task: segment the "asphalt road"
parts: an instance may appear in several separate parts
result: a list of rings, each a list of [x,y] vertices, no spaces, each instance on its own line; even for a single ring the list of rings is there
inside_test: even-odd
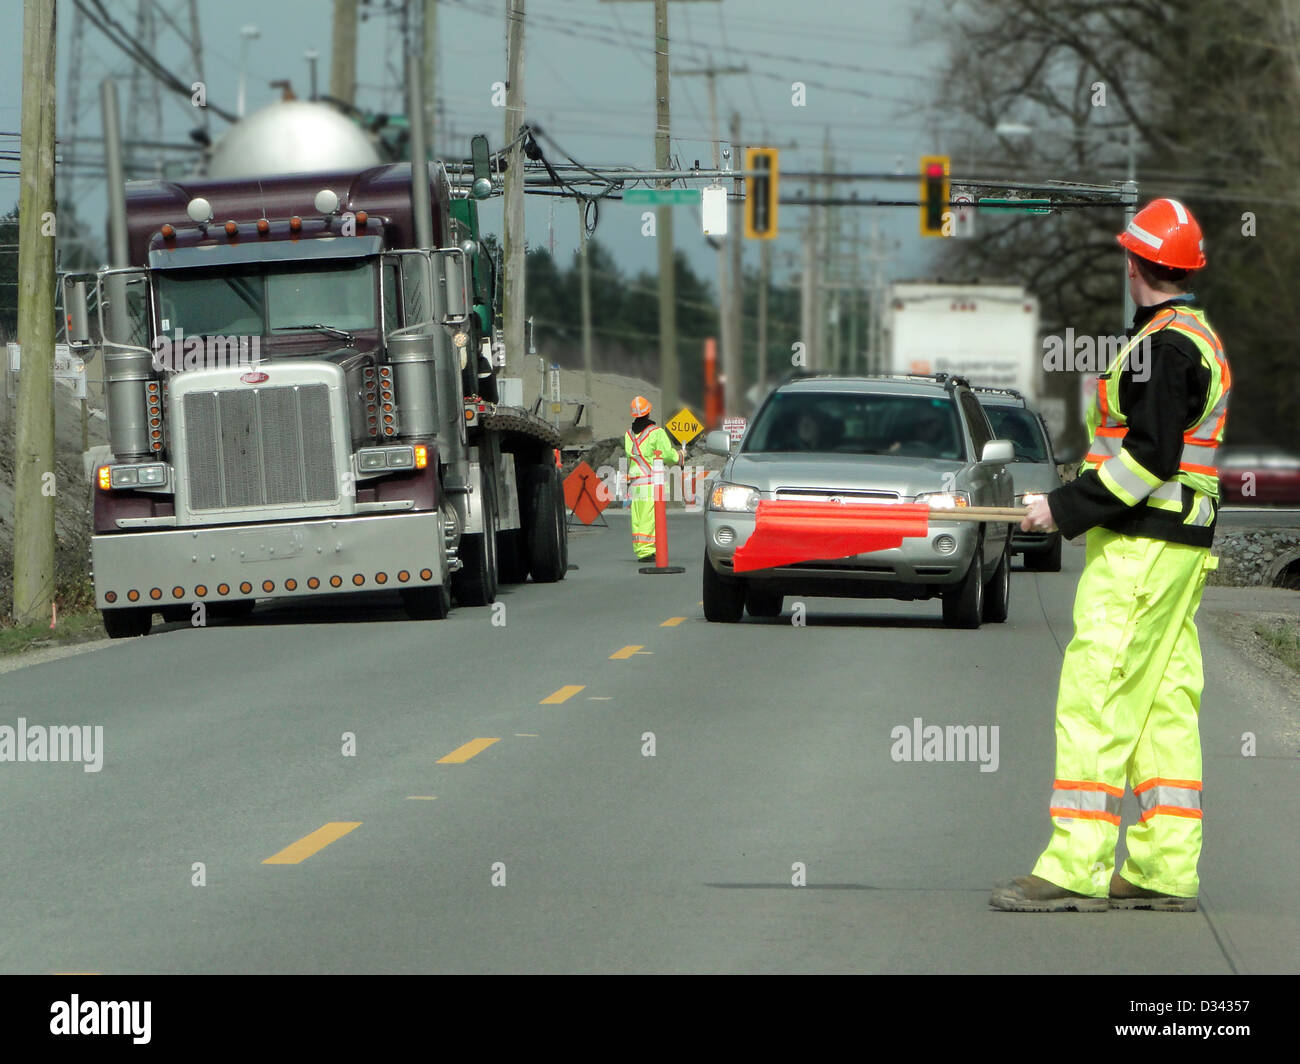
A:
[[[341,610],[285,604],[239,624],[181,627],[0,676],[0,723],[103,725],[102,771],[71,764],[0,763],[0,970],[12,972],[698,972],[1271,972],[1300,970],[1297,754],[1285,689],[1203,629],[1208,679],[1203,715],[1207,813],[1200,913],[1008,914],[987,910],[991,883],[1028,870],[1048,836],[1055,688],[1082,551],[1067,547],[1063,574],[1014,573],[1010,622],[967,633],[943,628],[938,604],[809,599],[804,627],[783,619],[711,626],[701,617],[699,516],[674,516],[671,539],[683,576],[640,576],[621,513],[607,529],[575,532],[566,582],[506,589],[499,609],[459,609],[445,622],[410,622],[382,595]],[[892,731],[927,724],[998,726],[997,764],[895,762]],[[1256,733],[1256,756],[1241,755],[1245,731]]]

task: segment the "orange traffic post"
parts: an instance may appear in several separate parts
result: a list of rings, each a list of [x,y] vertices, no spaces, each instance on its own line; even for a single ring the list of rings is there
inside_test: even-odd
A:
[[[664,495],[665,477],[665,470],[660,450],[656,450],[652,470],[652,478],[654,505],[655,537],[655,566],[641,568],[639,573],[653,575],[664,575],[685,573],[684,567],[676,567],[668,565],[667,526],[666,503]]]

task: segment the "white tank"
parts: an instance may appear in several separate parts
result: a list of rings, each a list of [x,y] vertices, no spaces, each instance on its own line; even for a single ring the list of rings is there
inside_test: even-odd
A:
[[[242,119],[225,132],[212,147],[206,175],[214,180],[333,170],[358,170],[381,163],[377,149],[368,134],[355,123],[326,103],[295,100],[274,103]]]

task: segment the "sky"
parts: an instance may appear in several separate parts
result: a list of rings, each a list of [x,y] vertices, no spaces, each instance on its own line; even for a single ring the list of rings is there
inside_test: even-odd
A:
[[[673,154],[683,167],[713,159],[706,77],[680,73],[709,66],[744,66],[747,72],[717,77],[719,123],[725,131],[733,111],[741,116],[742,140],[778,146],[783,171],[820,168],[827,130],[836,169],[915,173],[920,155],[947,149],[929,84],[943,57],[936,43],[919,40],[912,19],[924,0],[671,0],[669,12]],[[642,0],[527,0],[524,76],[528,115],[576,160],[590,164],[652,165],[654,121],[653,4]],[[241,27],[255,26],[260,35],[247,46],[247,109],[251,112],[279,98],[269,82],[287,77],[300,97],[308,95],[308,49],[319,53],[319,88],[328,90],[332,8],[328,0],[198,0],[208,100],[234,111],[241,59]],[[505,0],[441,0],[438,6],[440,131],[438,148],[464,158],[471,134],[486,132],[494,148],[504,142],[504,111],[492,104],[493,83],[505,80]],[[359,106],[398,111],[401,62],[398,20],[381,0],[364,4],[358,51]],[[131,102],[131,62],[89,24],[83,41],[77,135],[101,136],[97,83],[106,75],[117,76],[125,112]],[[878,221],[892,257],[883,264],[886,276],[918,276],[930,249],[917,232],[916,209],[859,208],[842,212],[846,236],[858,215],[863,235]],[[640,207],[607,205],[595,237],[610,246],[625,274],[657,269],[654,241],[641,235]],[[20,118],[22,13],[21,0],[0,0],[0,34],[11,62],[0,65],[0,132],[17,132]],[[529,244],[549,247],[567,265],[578,241],[577,212],[571,201],[529,197],[526,221]],[[160,10],[157,56],[185,84],[195,78],[190,52],[166,20],[189,26],[186,0],[153,0]],[[57,80],[60,135],[70,129],[69,68],[76,9],[72,0],[59,0]],[[690,209],[677,208],[675,240],[704,278],[716,279],[716,258]],[[774,257],[775,280],[790,280],[798,267],[804,208],[784,207]],[[163,89],[161,128],[140,136],[182,143],[196,123],[189,100]],[[77,180],[78,211],[97,222],[105,210],[101,176]],[[124,26],[134,27],[137,0],[102,0],[103,7]],[[17,200],[18,180],[0,176],[0,210]],[[486,229],[500,231],[500,200],[493,200],[483,213]],[[899,191],[899,186],[861,186],[862,195]],[[805,85],[804,106],[794,106],[793,83]],[[746,264],[757,263],[757,249],[745,247]],[[214,136],[227,125],[213,114]],[[93,142],[79,149],[94,156],[100,149]]]

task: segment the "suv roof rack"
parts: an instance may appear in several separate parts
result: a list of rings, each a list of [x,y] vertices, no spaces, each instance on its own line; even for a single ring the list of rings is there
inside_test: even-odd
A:
[[[971,389],[976,392],[1005,395],[1022,400],[1026,399],[1023,393],[1016,389],[1012,388],[1005,388],[989,386],[975,386]]]

